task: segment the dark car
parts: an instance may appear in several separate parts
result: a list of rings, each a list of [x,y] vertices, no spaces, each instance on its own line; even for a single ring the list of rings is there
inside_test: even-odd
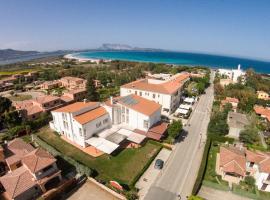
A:
[[[157,159],[155,162],[154,168],[157,169],[162,169],[164,164],[164,161],[160,159]]]

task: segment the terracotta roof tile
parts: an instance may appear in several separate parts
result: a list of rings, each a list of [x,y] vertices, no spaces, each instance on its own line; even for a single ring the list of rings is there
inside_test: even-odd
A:
[[[84,108],[98,104],[98,102],[75,102],[75,103],[62,107],[53,111],[54,112],[68,112],[72,113],[80,110]]]
[[[122,97],[118,97],[114,98],[114,102],[118,103],[136,111],[148,116],[150,116],[154,113],[160,109],[161,109],[161,105],[155,102],[144,98],[133,94],[130,95]],[[105,105],[112,106],[108,100]]]
[[[139,80],[126,84],[120,87],[125,88],[136,89],[141,90],[154,92],[166,94],[172,94],[178,90],[190,76],[190,74],[188,73],[183,73],[176,76],[170,80],[164,83],[158,84],[149,83],[148,79],[143,79]]]
[[[236,173],[242,176],[245,176],[246,169],[246,162],[244,150],[241,150],[235,147],[220,147],[220,167],[223,167],[223,169],[225,172]]]
[[[47,95],[46,96],[42,96],[34,98],[33,100],[41,104],[47,103],[57,100],[61,99],[60,98],[55,96]]]
[[[107,114],[107,113],[106,109],[102,107],[99,107],[94,109],[79,115],[75,116],[74,119],[81,124],[85,124],[98,118],[102,117],[102,116]]]
[[[12,153],[21,157],[33,151],[34,149],[35,151],[34,147],[29,144],[25,142],[21,139],[19,138],[17,138],[9,142],[7,146],[8,150],[10,150]]]
[[[254,106],[254,110],[256,113],[257,114],[265,116],[265,117],[270,123],[270,108],[265,108],[261,106]]]
[[[17,169],[1,177],[0,176],[0,181],[5,189],[10,198],[13,199],[15,198],[29,189],[35,186],[36,184],[32,176],[28,170],[24,167],[21,167]]]
[[[222,100],[222,104],[231,103],[239,103],[239,100],[237,98],[227,97],[225,98],[227,99]]]
[[[26,165],[29,170],[33,173],[35,173],[56,162],[56,159],[50,154],[46,151],[40,148],[38,148],[23,157],[22,160],[23,164]]]

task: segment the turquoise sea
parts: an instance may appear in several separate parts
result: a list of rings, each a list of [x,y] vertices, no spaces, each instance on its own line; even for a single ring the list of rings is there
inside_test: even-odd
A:
[[[270,74],[270,62],[243,58],[224,56],[206,54],[192,53],[179,52],[163,51],[91,51],[78,53],[73,54],[74,57],[83,58],[109,59],[114,60],[138,61],[139,62],[151,62],[158,63],[175,64],[188,65],[193,66],[198,65],[205,66],[213,68],[229,68],[227,69],[237,68],[237,64],[241,64],[243,70],[250,68],[253,68],[257,72],[262,73],[266,73]]]

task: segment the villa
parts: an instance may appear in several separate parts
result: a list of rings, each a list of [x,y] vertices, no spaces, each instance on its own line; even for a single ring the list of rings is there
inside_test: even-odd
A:
[[[223,107],[227,104],[231,104],[232,106],[233,111],[236,112],[238,107],[239,100],[237,98],[227,97],[225,99],[221,101],[221,106]]]
[[[220,153],[217,154],[217,173],[221,175],[222,179],[226,180],[230,182],[239,183],[239,181],[244,179],[244,177],[249,176],[253,176],[256,182],[255,183],[259,190],[270,192],[270,157],[269,153],[265,153],[258,151],[251,151],[246,149],[241,146],[236,146],[231,145],[227,146],[220,146]]]
[[[128,95],[130,96],[112,98],[104,103],[102,104],[98,102],[77,102],[61,108],[52,111],[53,120],[50,124],[50,127],[61,135],[61,136],[82,148],[86,148],[91,146],[98,150],[108,154],[110,154],[124,143],[128,143],[132,146],[139,146],[147,137],[158,140],[163,137],[167,129],[167,124],[161,123],[161,105],[154,102],[135,95]]]
[[[256,114],[265,119],[269,122],[270,122],[270,108],[268,107],[265,108],[261,106],[254,106],[254,110]]]
[[[22,200],[29,200],[37,197],[60,184],[62,180],[61,172],[58,168],[56,164],[56,159],[46,151],[40,148],[36,149],[31,145],[26,143],[21,139],[17,138],[9,142],[3,146],[3,151],[1,151],[1,157],[5,158],[5,162],[8,167],[8,173],[0,178],[1,186],[5,189],[3,195],[5,199]]]
[[[138,80],[121,86],[120,91],[120,96],[126,96],[132,94],[137,95],[149,100],[154,101],[163,106],[161,111],[163,115],[168,115],[174,112],[178,107],[180,103],[181,96],[184,83],[189,80],[191,74],[187,73],[181,73],[173,76],[165,80],[151,79],[147,78]]]
[[[270,100],[269,94],[267,92],[261,91],[257,91],[257,98],[260,99],[266,100]]]
[[[42,96],[32,99],[23,101],[19,101],[13,102],[14,107],[18,110],[24,119],[32,120],[37,118],[44,112],[48,112],[52,110],[60,107],[63,106],[63,103],[59,97],[47,95],[46,96]]]
[[[66,77],[62,77],[59,81],[61,84],[61,86],[67,88],[69,90],[80,89],[84,89],[86,85],[86,80],[85,80],[81,78],[68,76]]]

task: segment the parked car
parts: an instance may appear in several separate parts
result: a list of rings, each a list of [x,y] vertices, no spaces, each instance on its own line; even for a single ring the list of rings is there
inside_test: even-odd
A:
[[[156,169],[160,169],[159,170],[163,168],[164,162],[163,160],[159,159],[158,158],[155,162],[154,168]]]

